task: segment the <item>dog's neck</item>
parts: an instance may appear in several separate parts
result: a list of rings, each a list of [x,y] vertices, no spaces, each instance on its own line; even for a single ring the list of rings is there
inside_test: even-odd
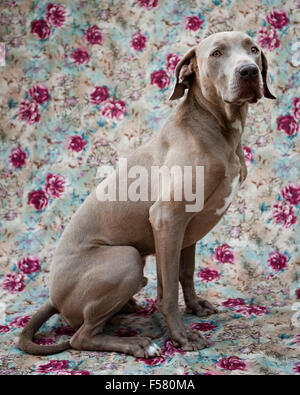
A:
[[[192,84],[188,92],[187,97],[187,102],[193,101],[197,107],[198,106],[217,121],[220,128],[220,131],[230,144],[236,147],[240,142],[242,134],[244,130],[248,110],[248,106],[247,102],[242,105],[237,105],[226,103],[221,99],[216,103],[212,103],[205,98],[198,84]]]

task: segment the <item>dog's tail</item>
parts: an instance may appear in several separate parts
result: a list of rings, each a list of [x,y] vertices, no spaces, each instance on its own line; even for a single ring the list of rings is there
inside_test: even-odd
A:
[[[33,316],[27,324],[21,333],[19,339],[18,346],[21,350],[30,354],[37,355],[48,355],[58,353],[66,350],[71,348],[69,341],[60,344],[47,346],[40,345],[33,342],[34,335],[42,325],[45,322],[53,315],[57,313],[58,311],[51,303],[49,299]]]

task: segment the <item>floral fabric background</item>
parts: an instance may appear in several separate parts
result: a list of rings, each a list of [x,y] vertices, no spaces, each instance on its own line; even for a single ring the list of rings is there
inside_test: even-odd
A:
[[[3,0],[0,7],[0,41],[6,44],[6,65],[0,68],[1,134],[0,157],[0,241],[0,374],[300,374],[300,333],[299,316],[300,295],[299,272],[299,230],[297,219],[300,210],[299,143],[300,96],[296,89],[299,84],[299,33],[296,22],[300,6],[299,1],[263,0],[259,1],[211,0],[91,0],[87,1],[67,0],[54,3],[44,0]],[[223,219],[197,246],[196,286],[198,293],[219,306],[220,314],[202,319],[185,313],[182,294],[180,304],[186,325],[204,334],[212,343],[210,348],[197,352],[183,352],[172,347],[167,328],[156,306],[155,257],[149,257],[145,270],[149,283],[136,297],[142,308],[139,314],[117,315],[105,329],[119,337],[143,334],[154,337],[162,349],[162,357],[146,360],[115,353],[69,351],[48,357],[27,356],[16,348],[17,337],[29,318],[48,298],[47,284],[51,259],[62,231],[75,211],[98,182],[97,171],[103,165],[115,165],[119,158],[141,144],[160,129],[175,103],[168,101],[175,67],[181,56],[210,32],[224,30],[242,30],[254,37],[264,50],[269,62],[271,89],[277,97],[277,102],[265,99],[251,107],[243,140],[249,175],[236,199]],[[42,328],[36,341],[41,344],[61,342],[73,333],[58,314],[51,318]]]

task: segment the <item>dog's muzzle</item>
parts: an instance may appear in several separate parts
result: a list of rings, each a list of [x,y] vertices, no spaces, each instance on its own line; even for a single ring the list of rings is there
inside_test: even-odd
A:
[[[262,88],[261,84],[260,71],[256,64],[245,64],[241,65],[236,68],[235,73],[238,83],[239,90],[239,94],[240,98],[244,98],[250,103],[256,103],[262,96],[261,88]]]

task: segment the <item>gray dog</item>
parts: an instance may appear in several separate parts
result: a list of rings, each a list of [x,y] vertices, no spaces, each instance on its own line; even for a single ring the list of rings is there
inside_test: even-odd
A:
[[[180,281],[188,310],[200,317],[218,312],[211,304],[196,295],[193,278],[195,266],[195,244],[215,226],[229,207],[239,186],[245,179],[247,174],[241,141],[249,103],[256,103],[263,95],[267,98],[274,99],[267,86],[267,61],[263,52],[248,35],[237,31],[212,34],[186,53],[176,67],[176,83],[170,100],[178,99],[187,94],[173,111],[160,132],[139,148],[128,158],[128,167],[138,165],[150,170],[153,165],[172,167],[203,166],[205,183],[203,207],[196,212],[189,212],[185,209],[187,200],[176,201],[174,197],[177,179],[173,178],[170,183],[171,197],[169,201],[162,199],[161,187],[157,188],[155,199],[147,201],[99,201],[96,188],[88,197],[72,218],[61,238],[54,257],[50,277],[50,299],[31,319],[20,335],[19,348],[31,354],[47,355],[68,349],[121,352],[146,358],[160,355],[160,348],[147,337],[117,337],[104,334],[103,327],[110,318],[120,312],[134,312],[138,307],[132,297],[148,282],[143,274],[146,255],[156,253],[157,271],[157,297],[159,310],[165,318],[174,345],[185,350],[198,350],[210,345],[199,333],[188,330],[184,325],[178,307],[178,294]],[[50,346],[41,346],[33,342],[34,334],[47,319],[58,311],[76,331],[69,342]],[[113,175],[118,179],[120,172],[119,167]]]

